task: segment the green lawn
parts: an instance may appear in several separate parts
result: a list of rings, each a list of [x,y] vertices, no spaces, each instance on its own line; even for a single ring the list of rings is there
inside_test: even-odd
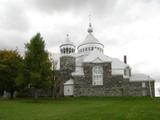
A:
[[[142,97],[123,97],[125,98],[119,97],[82,97],[80,98],[65,98],[60,100],[54,101],[56,100],[46,99],[40,100],[36,103],[29,99],[5,100],[1,99],[0,100],[0,120],[160,120],[160,99],[157,98],[153,99]]]

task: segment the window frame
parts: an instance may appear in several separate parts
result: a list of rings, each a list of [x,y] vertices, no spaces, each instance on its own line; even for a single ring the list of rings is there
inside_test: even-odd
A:
[[[95,66],[93,66],[92,71],[92,85],[95,86],[99,85],[103,85],[103,66],[97,65]]]

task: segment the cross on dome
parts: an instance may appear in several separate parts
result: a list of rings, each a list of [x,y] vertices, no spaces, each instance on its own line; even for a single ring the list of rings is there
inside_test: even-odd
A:
[[[66,38],[69,38],[69,34],[65,35],[68,37]]]
[[[92,25],[91,22],[91,15],[89,15],[89,25],[88,32],[90,35],[93,31]]]
[[[69,34],[67,34],[66,37],[66,41],[70,41],[69,38]]]
[[[90,22],[89,24],[88,32],[90,35],[93,31],[92,24]]]

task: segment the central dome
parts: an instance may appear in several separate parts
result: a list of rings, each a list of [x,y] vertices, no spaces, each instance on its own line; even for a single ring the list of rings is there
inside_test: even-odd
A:
[[[78,48],[83,45],[90,44],[99,44],[104,45],[100,43],[97,39],[98,38],[95,38],[92,34],[88,34],[85,39],[78,47]]]
[[[93,29],[91,23],[89,24],[88,33],[89,33],[86,37],[84,41],[77,47],[79,48],[77,48],[79,53],[87,53],[94,50],[95,49],[96,49],[101,52],[103,52],[103,46],[104,48],[103,44],[98,41],[97,38],[95,38],[93,34],[92,35]]]

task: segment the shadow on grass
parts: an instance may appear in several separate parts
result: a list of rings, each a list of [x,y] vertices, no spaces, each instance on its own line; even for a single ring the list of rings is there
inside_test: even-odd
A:
[[[156,98],[155,96],[155,98],[145,97],[134,97],[128,96],[130,97],[126,96],[128,97],[125,96],[121,97],[99,97],[95,96],[97,97],[63,97],[56,99],[55,99],[48,97],[40,97],[36,100],[35,101],[32,97],[20,98],[15,98],[11,100],[11,99],[4,98],[0,98],[0,101],[10,101],[26,103],[37,104],[44,103],[42,104],[54,103],[54,104],[58,103],[75,102],[75,103],[77,102],[81,102],[85,101],[85,102],[89,101],[87,102],[102,101],[100,102],[104,101],[106,102],[107,101],[118,101],[116,102],[121,101],[119,102],[124,101],[124,102],[127,101],[134,101],[132,102],[137,101],[155,101],[160,102],[160,98]]]
[[[116,97],[101,97],[95,96],[97,97],[91,96],[93,97],[88,97],[82,96],[84,97],[61,97],[57,99],[54,99],[50,97],[40,97],[36,100],[35,101],[32,97],[20,98],[9,99],[7,98],[0,98],[0,101],[17,101],[27,103],[48,103],[65,102],[63,101],[68,102],[78,102],[82,101],[80,102],[87,101],[85,102],[89,101],[91,102],[94,101],[155,101],[160,102],[160,98],[159,97],[151,98],[147,96],[148,97],[136,97],[126,96],[120,97],[122,96],[118,97],[120,96]]]

